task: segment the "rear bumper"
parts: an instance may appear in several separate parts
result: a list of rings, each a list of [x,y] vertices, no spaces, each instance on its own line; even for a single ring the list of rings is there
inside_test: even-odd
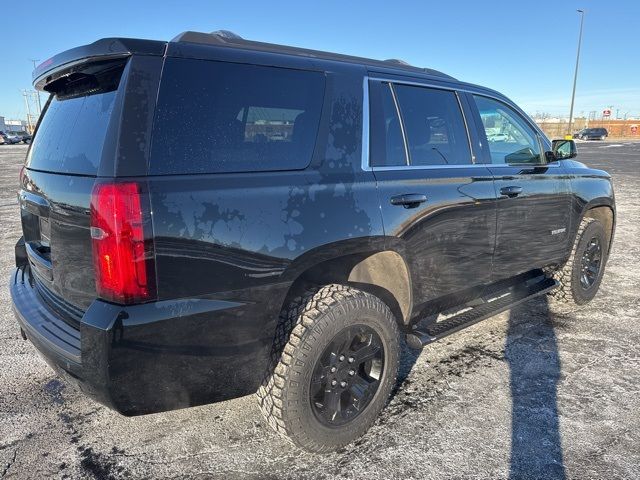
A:
[[[132,306],[119,306],[96,299],[83,315],[79,330],[67,324],[49,308],[35,289],[28,267],[15,268],[10,281],[12,304],[18,322],[28,338],[52,368],[97,401],[125,415],[135,415],[176,409],[224,400],[256,392],[267,368],[277,313],[271,311],[270,304],[196,298],[158,302]]]

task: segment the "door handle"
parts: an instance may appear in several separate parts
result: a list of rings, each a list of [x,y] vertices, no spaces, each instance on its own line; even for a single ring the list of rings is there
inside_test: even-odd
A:
[[[397,195],[390,198],[390,203],[393,205],[402,205],[403,207],[408,209],[417,207],[418,205],[427,201],[426,195],[420,194],[403,194],[401,195]]]
[[[502,196],[506,196],[510,198],[516,197],[523,192],[523,188],[519,186],[505,186],[507,187],[501,187],[500,192]]]

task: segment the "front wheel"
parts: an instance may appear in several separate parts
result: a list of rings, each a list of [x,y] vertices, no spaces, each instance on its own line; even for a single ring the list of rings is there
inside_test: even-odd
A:
[[[582,305],[593,299],[599,288],[604,272],[608,250],[608,236],[602,223],[592,218],[584,218],[579,226],[571,255],[564,267],[556,271],[552,275],[560,283],[559,287],[550,293],[554,303],[568,305]]]
[[[311,291],[295,300],[281,318],[273,349],[274,368],[257,393],[261,409],[271,427],[296,445],[310,451],[323,452],[337,450],[361,436],[369,429],[386,403],[396,380],[399,361],[399,333],[395,318],[385,303],[375,296],[351,287],[333,284]]]

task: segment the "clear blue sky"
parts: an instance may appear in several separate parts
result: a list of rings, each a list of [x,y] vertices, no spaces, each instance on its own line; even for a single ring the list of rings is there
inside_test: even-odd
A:
[[[613,105],[614,113],[640,115],[640,70],[638,36],[640,28],[640,0],[634,0],[438,1],[385,1],[325,0],[316,2],[292,1],[157,1],[141,0],[97,2],[70,0],[56,2],[35,0],[27,7],[41,14],[29,16],[26,5],[13,4],[9,9],[16,14],[11,18],[4,15],[0,29],[4,45],[0,73],[0,114],[8,118],[24,117],[25,108],[19,90],[30,87],[32,65],[29,59],[43,60],[63,50],[108,36],[125,36],[168,40],[184,30],[212,31],[219,29],[232,30],[245,38],[378,58],[401,58],[415,65],[436,68],[463,80],[481,84],[505,93],[530,113],[568,114],[579,22],[576,7],[587,11],[575,114]]]

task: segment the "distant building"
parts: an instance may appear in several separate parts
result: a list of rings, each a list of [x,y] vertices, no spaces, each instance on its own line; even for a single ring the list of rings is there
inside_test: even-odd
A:
[[[640,134],[639,121],[633,118],[621,119],[590,119],[583,117],[574,118],[571,128],[571,132],[569,132],[568,123],[568,119],[548,117],[550,118],[534,118],[535,121],[549,138],[560,138],[569,133],[574,133],[584,128],[606,128],[610,137],[619,138],[640,138]]]
[[[25,132],[32,133],[27,122],[23,120],[10,120],[0,115],[0,131],[5,132]]]
[[[4,131],[13,132],[24,132],[29,130],[28,125],[26,121],[20,120],[4,120],[4,127],[5,125]]]

